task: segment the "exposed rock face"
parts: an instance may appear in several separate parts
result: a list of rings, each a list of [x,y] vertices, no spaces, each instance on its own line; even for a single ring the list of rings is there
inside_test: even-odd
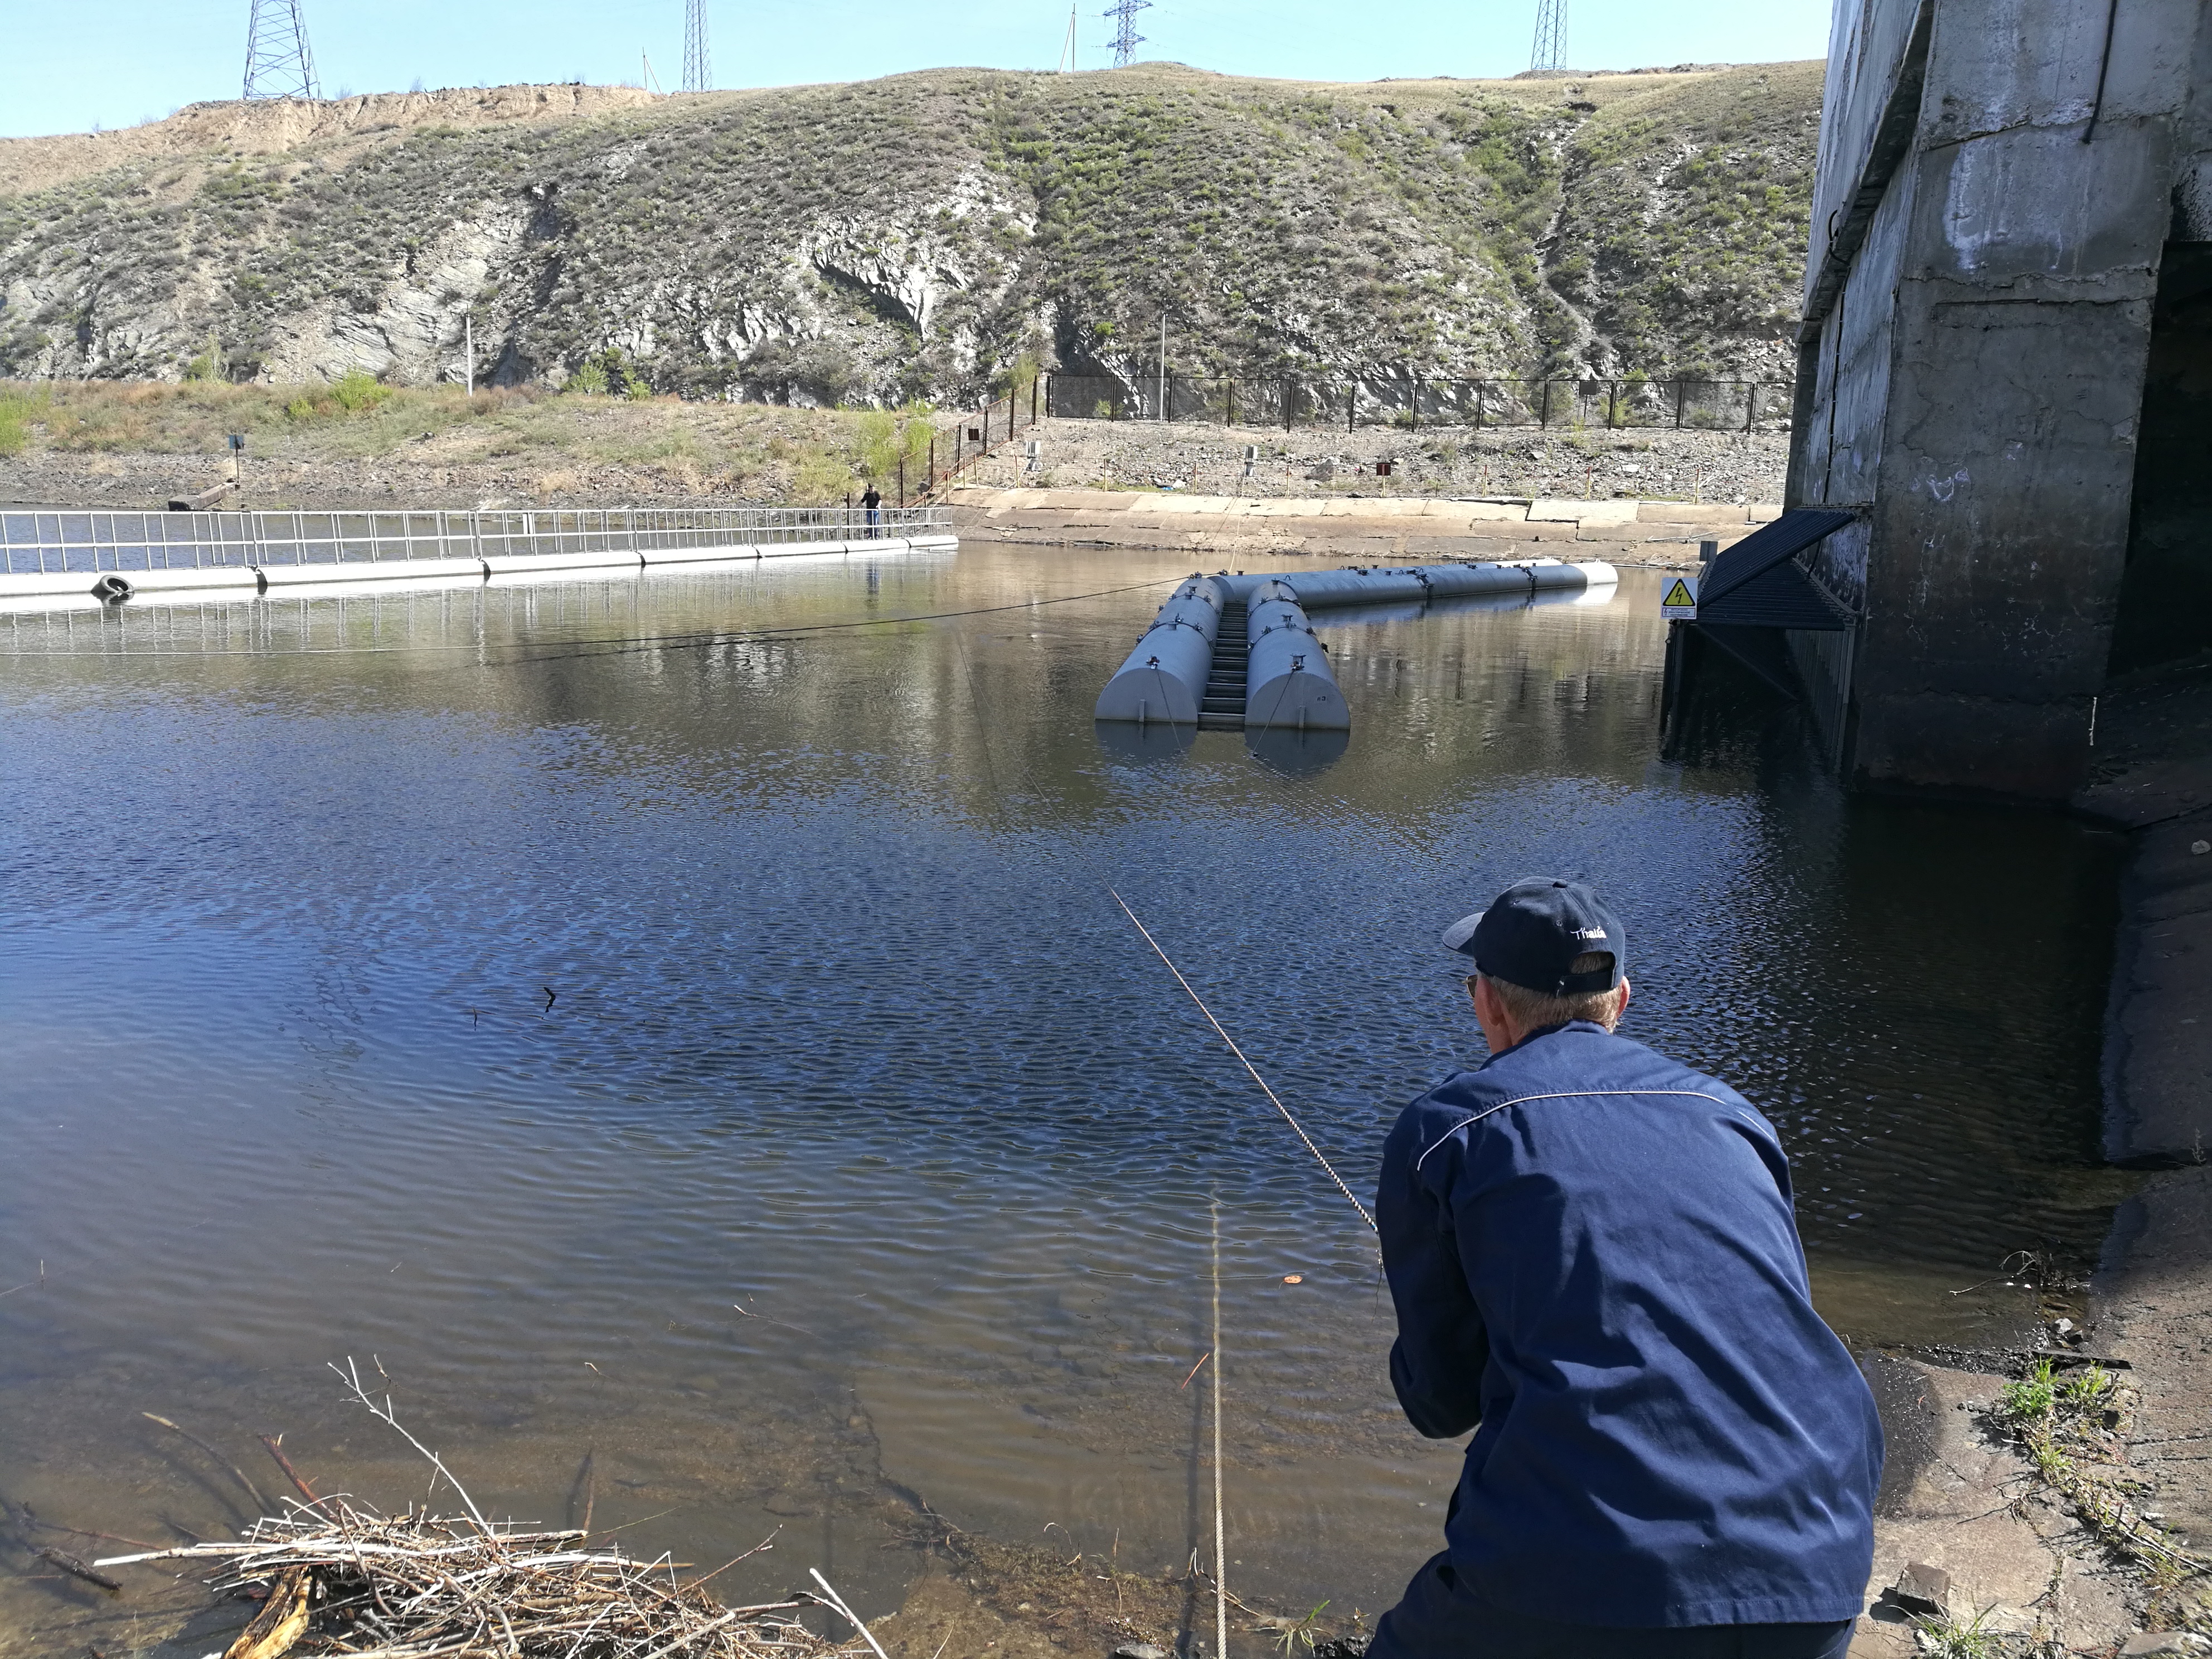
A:
[[[945,70],[857,85],[658,99],[618,88],[514,88],[277,105],[204,105],[131,132],[0,144],[0,375],[175,378],[190,371],[282,382],[367,372],[410,384],[460,378],[462,318],[473,316],[480,380],[562,379],[587,363],[656,390],[816,403],[972,396],[1022,357],[1133,385],[1152,372],[1164,310],[1176,372],[1455,376],[1646,373],[1778,379],[1787,372],[1820,96],[1818,64],[1552,82],[1306,84],[1237,81],[1164,64],[1073,76]]]

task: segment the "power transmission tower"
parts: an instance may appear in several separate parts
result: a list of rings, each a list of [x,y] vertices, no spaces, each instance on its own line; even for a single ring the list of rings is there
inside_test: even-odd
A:
[[[1136,13],[1151,6],[1154,0],[1116,0],[1116,3],[1106,9],[1103,16],[1115,22],[1115,33],[1113,43],[1114,67],[1127,68],[1134,60],[1136,46],[1146,39],[1134,32],[1134,19]]]
[[[319,99],[319,94],[300,0],[252,0],[242,96],[246,100],[294,98]]]
[[[686,0],[684,49],[681,89],[686,92],[702,92],[712,88],[712,77],[708,49],[705,0]]]
[[[1532,70],[1558,72],[1565,70],[1565,55],[1568,0],[1539,0],[1530,67]]]

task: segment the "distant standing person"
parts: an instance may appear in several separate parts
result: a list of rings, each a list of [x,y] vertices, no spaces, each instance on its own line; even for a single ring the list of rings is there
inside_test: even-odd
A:
[[[1520,883],[1443,933],[1444,945],[1474,960],[1467,986],[1491,1056],[1406,1107],[1385,1146],[1376,1218],[1399,1326],[1389,1374],[1406,1415],[1425,1437],[1473,1436],[1445,1522],[1445,1550],[1425,1564],[1377,1627],[1369,1659],[1844,1659],[1870,1571],[1882,1437],[1871,1393],[1849,1352],[1812,1308],[1786,1158],[1773,1127],[1735,1091],[1613,1033],[1630,997],[1622,924],[1586,884],[1540,878]]]
[[[861,502],[865,509],[868,536],[872,538],[880,536],[882,495],[872,482],[861,498]]]

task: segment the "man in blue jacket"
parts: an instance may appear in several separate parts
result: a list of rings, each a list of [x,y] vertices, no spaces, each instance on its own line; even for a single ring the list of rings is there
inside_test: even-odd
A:
[[[1811,1306],[1786,1160],[1772,1127],[1733,1090],[1612,1033],[1630,997],[1624,928],[1587,885],[1547,879],[1521,882],[1443,935],[1477,969],[1467,982],[1492,1056],[1405,1109],[1386,1144],[1376,1217],[1401,1333],[1389,1357],[1392,1382],[1409,1420],[1431,1438],[1474,1431],[1445,1525],[1447,1548],[1425,1565],[1376,1631],[1370,1659],[1843,1659],[1869,1577],[1882,1438],[1871,1394],[1852,1358]]]

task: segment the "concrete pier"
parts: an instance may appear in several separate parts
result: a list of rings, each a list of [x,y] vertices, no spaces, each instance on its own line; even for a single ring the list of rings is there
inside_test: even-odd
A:
[[[2197,373],[2212,331],[2212,25],[2198,0],[1876,0],[1839,10],[1828,67],[1787,504],[1846,507],[1857,520],[1808,556],[1808,570],[1853,617],[1845,633],[1790,638],[1843,772],[1861,785],[2062,800],[2080,784],[2091,757],[2097,700],[2110,678],[2212,647],[2212,537],[2197,483],[2211,394]]]

